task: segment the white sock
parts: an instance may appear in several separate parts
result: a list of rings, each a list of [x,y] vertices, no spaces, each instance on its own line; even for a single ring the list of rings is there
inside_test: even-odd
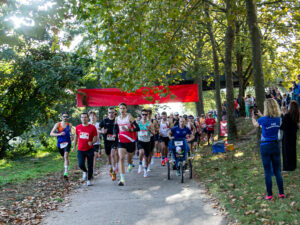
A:
[[[68,166],[65,166],[65,172],[68,172]]]

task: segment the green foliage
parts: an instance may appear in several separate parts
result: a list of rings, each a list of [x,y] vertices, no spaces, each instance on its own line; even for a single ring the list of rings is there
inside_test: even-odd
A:
[[[47,122],[49,118],[53,118],[58,112],[54,108],[62,105],[75,97],[76,89],[80,83],[80,79],[84,74],[83,68],[78,61],[76,56],[63,53],[58,54],[51,52],[48,47],[32,48],[26,49],[26,54],[22,55],[17,55],[11,60],[7,60],[8,56],[0,59],[0,71],[1,75],[0,90],[0,123],[1,127],[0,134],[0,155],[3,156],[10,147],[8,143],[12,138],[19,136],[31,129]],[[11,50],[7,52],[11,55]],[[4,55],[6,49],[3,49]]]

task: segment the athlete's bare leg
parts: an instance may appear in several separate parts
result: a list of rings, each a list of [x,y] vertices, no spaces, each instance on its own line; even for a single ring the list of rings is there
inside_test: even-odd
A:
[[[126,149],[124,148],[118,148],[119,162],[119,168],[120,174],[125,174],[125,169],[124,160],[125,162]]]

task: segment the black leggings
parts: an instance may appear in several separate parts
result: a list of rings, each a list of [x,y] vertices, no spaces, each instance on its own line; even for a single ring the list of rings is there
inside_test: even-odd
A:
[[[92,178],[93,174],[93,164],[94,152],[93,148],[86,151],[77,151],[78,164],[80,169],[85,172],[88,172],[88,180],[90,180]],[[87,158],[88,170],[86,168],[85,162],[85,158]]]

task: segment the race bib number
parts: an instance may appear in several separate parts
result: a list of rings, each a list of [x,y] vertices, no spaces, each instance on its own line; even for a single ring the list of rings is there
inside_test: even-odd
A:
[[[175,141],[174,144],[176,147],[179,146],[183,146],[183,141]]]
[[[110,141],[115,141],[115,136],[114,135],[108,134],[107,136],[107,140]]]
[[[143,136],[148,136],[148,131],[140,131],[140,135]]]
[[[122,126],[120,126],[120,130],[123,131],[125,131],[124,128],[127,129],[128,129],[128,126],[126,125]]]
[[[81,132],[80,135],[80,139],[89,139],[89,133]]]
[[[62,142],[64,143],[60,143],[60,148],[62,149],[67,147],[68,146],[68,142]]]

